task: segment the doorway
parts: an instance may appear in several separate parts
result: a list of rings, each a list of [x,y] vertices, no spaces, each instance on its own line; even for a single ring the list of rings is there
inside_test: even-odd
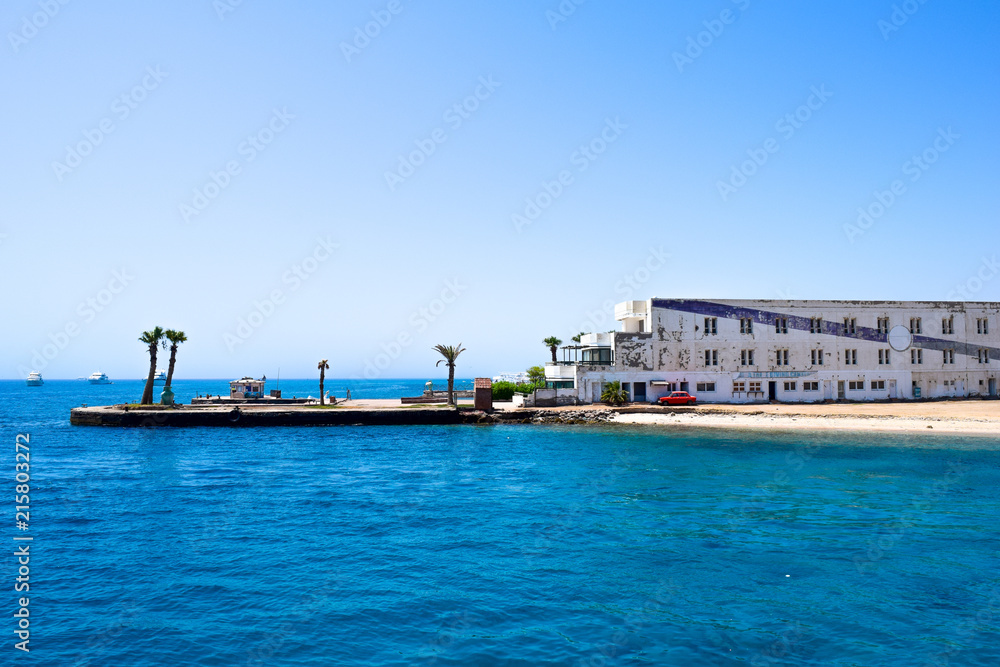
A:
[[[687,382],[681,382],[680,385],[680,391],[687,392],[689,392],[689,383]]]
[[[633,384],[633,400],[636,402],[646,402],[646,382],[637,382]]]
[[[989,396],[993,397],[997,396],[997,388],[996,379],[992,378],[988,380],[988,390]]]
[[[592,384],[592,403],[601,403],[602,386],[603,386],[601,382],[594,381]]]
[[[896,380],[890,378],[889,383],[889,397],[893,399],[898,398],[897,393],[897,385]]]
[[[777,401],[777,381],[768,381],[768,392],[770,401]]]
[[[845,381],[838,381],[837,386],[838,400],[845,400],[846,395],[845,394]]]

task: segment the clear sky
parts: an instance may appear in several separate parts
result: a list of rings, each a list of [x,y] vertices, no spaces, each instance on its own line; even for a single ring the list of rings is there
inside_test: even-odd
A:
[[[1000,301],[998,206],[1000,6],[994,3],[931,0],[837,3],[737,1],[428,3],[403,0],[341,3],[210,0],[152,3],[67,0],[7,0],[0,11],[2,81],[0,167],[0,376],[14,379],[35,368],[47,378],[74,378],[101,369],[114,378],[144,377],[149,361],[137,335],[157,324],[187,332],[177,368],[180,377],[314,376],[318,358],[329,358],[333,377],[442,377],[432,345],[464,343],[460,377],[522,370],[547,358],[542,338],[615,328],[610,307],[617,301],[654,297],[963,299]]]

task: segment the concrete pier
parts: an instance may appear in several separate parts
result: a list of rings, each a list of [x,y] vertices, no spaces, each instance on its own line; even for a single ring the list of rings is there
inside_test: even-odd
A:
[[[377,409],[301,406],[261,406],[257,405],[225,406],[210,405],[165,407],[155,406],[131,407],[118,405],[75,408],[71,410],[70,424],[81,426],[144,427],[242,427],[297,426],[374,425],[438,425],[478,423],[480,416],[470,411],[444,407],[425,407]]]

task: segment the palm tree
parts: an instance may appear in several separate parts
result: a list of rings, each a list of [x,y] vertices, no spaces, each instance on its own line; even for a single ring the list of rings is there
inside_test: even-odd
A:
[[[454,396],[454,386],[455,362],[458,356],[465,350],[460,344],[457,346],[436,345],[433,349],[439,352],[445,358],[436,362],[436,366],[443,362],[446,362],[449,370],[448,383],[448,405],[455,405]]]
[[[549,349],[551,353],[553,363],[557,363],[557,347],[562,344],[562,340],[554,336],[551,336],[543,340],[543,342]]]
[[[318,363],[318,368],[320,372],[319,388],[320,390],[320,405],[325,405],[324,391],[325,375],[325,371],[329,369],[330,367],[326,358]]]
[[[611,405],[621,405],[627,400],[627,396],[620,382],[616,380],[605,384],[601,396],[601,401]]]
[[[579,344],[581,341],[582,336],[585,335],[585,332],[580,332],[580,333],[572,337],[572,339],[575,343]]]
[[[148,346],[148,350],[150,357],[150,366],[148,376],[140,403],[143,405],[151,405],[153,402],[153,387],[157,356],[157,347],[162,343],[164,335],[164,330],[158,326],[150,331],[145,331],[138,340]]]
[[[163,332],[163,336],[170,341],[170,356],[165,387],[171,386],[175,365],[177,349],[179,344],[187,341],[187,337],[183,331],[167,330]]]

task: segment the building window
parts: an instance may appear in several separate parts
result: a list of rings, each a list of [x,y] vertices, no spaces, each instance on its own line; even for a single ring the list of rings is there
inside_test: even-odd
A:
[[[954,349],[944,349],[943,352],[943,364],[954,364],[955,362]]]
[[[911,349],[911,364],[922,364],[923,360],[922,349],[915,349]]]
[[[848,389],[852,391],[864,391],[864,381],[861,380],[857,381],[848,381]]]
[[[954,334],[954,316],[950,316],[942,320],[942,334]]]
[[[775,329],[776,333],[781,334],[788,334],[788,317],[779,317],[775,319]]]
[[[852,335],[856,334],[856,318],[844,318],[844,325],[846,334]]]
[[[890,349],[878,349],[878,365],[890,365]]]
[[[803,391],[819,391],[819,381],[808,381],[803,383]]]
[[[761,381],[750,381],[749,384],[749,392],[761,392]]]
[[[784,391],[789,392],[793,392],[797,390],[796,385],[798,384],[795,382],[784,382]]]
[[[912,334],[922,334],[922,318],[916,317],[918,318],[910,318],[910,330]]]
[[[776,366],[789,366],[789,352],[786,348],[785,350],[776,350]]]
[[[877,380],[875,381],[871,381],[871,391],[880,391],[885,390],[885,380]]]
[[[705,335],[717,335],[717,318],[713,317],[705,317],[704,320],[704,331]]]
[[[883,317],[881,318],[877,318],[877,330],[879,334],[887,334],[889,330],[889,317]]]
[[[733,382],[733,393],[741,393],[745,391],[745,382],[741,381]]]
[[[824,365],[824,355],[822,349],[815,349],[811,351],[811,361],[812,365]]]
[[[696,383],[696,391],[701,392],[711,393],[716,391],[716,384],[713,382],[706,383]]]
[[[753,334],[753,322],[752,318],[740,318],[740,334]]]
[[[705,350],[705,366],[718,366],[718,350]]]
[[[741,350],[740,363],[743,366],[754,366],[754,350]]]
[[[989,349],[983,348],[978,350],[978,362],[981,364],[988,364],[990,361]]]
[[[845,365],[858,365],[857,357],[857,349],[849,349],[845,351]]]
[[[818,334],[822,333],[822,318],[818,317],[813,317],[815,318],[810,318],[810,333],[814,334]]]
[[[977,318],[977,334],[983,335],[988,334],[988,318]]]

